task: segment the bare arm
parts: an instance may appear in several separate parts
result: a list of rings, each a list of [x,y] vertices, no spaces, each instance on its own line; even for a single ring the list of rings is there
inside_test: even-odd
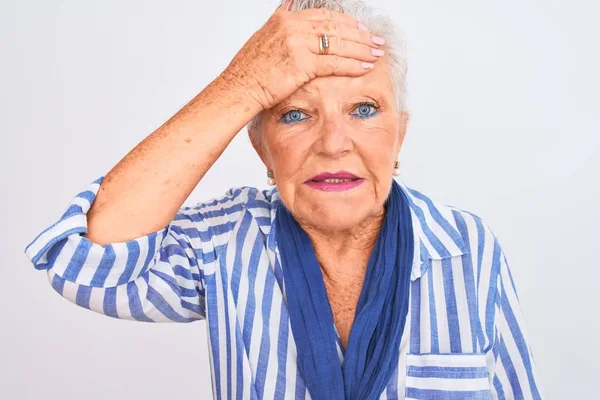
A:
[[[88,238],[93,242],[103,245],[107,243],[124,241],[156,231],[169,224],[191,192],[235,136],[263,107],[241,87],[220,75],[172,117],[133,149],[107,174],[101,186],[96,199],[88,213]]]

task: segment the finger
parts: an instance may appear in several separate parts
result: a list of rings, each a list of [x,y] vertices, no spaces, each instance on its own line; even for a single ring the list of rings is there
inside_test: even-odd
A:
[[[384,50],[372,47],[365,44],[347,40],[340,39],[339,37],[329,37],[329,49],[326,55],[335,55],[347,58],[352,58],[373,63],[380,59],[385,54]],[[312,52],[318,55],[322,55],[320,52],[320,37],[318,36],[309,35],[304,37],[308,40],[307,46]]]
[[[375,65],[371,63],[366,63],[355,59],[343,57],[336,55],[326,55],[322,56],[317,56],[316,61],[317,68],[316,69],[316,75],[320,77],[333,75],[338,76],[353,76],[351,77],[361,76],[367,73],[375,67]]]
[[[375,48],[380,48],[378,47],[386,42],[382,39],[374,35],[368,31],[358,28],[358,23],[356,26],[338,22],[339,21],[329,21],[321,20],[319,21],[305,21],[303,28],[307,32],[312,32],[313,35],[319,37],[321,34],[326,33],[330,39],[340,39],[344,41],[349,41],[366,45]]]
[[[328,21],[335,21],[343,23],[354,26],[358,26],[358,20],[353,16],[335,11],[330,10],[326,8],[312,8],[297,12],[295,16],[304,20],[315,21],[321,20]]]

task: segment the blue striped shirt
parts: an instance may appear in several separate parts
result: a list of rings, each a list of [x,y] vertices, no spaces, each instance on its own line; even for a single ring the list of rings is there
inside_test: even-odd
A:
[[[149,322],[189,322],[206,319],[208,328],[213,394],[216,399],[305,399],[310,397],[296,366],[296,351],[286,305],[282,268],[273,223],[280,197],[276,188],[264,190],[248,187],[232,188],[222,197],[192,206],[182,206],[171,223],[163,229],[135,239],[101,246],[87,239],[87,214],[103,180],[103,175],[75,197],[60,219],[37,236],[24,250],[37,270],[46,270],[53,289],[75,304],[111,317]],[[380,399],[541,399],[532,352],[529,345],[515,286],[505,255],[496,236],[482,219],[470,212],[443,204],[397,180],[409,199],[415,240],[410,292],[410,308],[398,355],[400,361]],[[338,356],[342,362],[344,354],[338,334]]]

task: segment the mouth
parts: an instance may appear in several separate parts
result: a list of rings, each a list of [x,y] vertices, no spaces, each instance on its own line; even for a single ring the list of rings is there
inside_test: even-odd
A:
[[[363,183],[364,179],[357,176],[356,175],[346,171],[340,171],[335,173],[325,172],[314,176],[304,183],[315,189],[325,191],[342,191],[349,190]]]
[[[340,183],[359,180],[361,178],[352,173],[345,171],[340,171],[335,173],[325,172],[316,175],[311,178],[304,183],[313,182]]]

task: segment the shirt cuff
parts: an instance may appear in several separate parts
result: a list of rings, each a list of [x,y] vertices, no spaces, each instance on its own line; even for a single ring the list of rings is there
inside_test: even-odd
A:
[[[58,221],[40,233],[25,249],[25,253],[37,270],[51,270],[64,279],[80,284],[95,287],[112,287],[132,281],[147,271],[154,263],[154,259],[168,230],[168,226],[144,236],[124,242],[118,242],[102,245],[91,242],[86,236],[88,230],[87,223],[87,213],[94,201],[105,176],[101,176],[90,184],[87,189],[77,195],[71,202],[68,208]]]

